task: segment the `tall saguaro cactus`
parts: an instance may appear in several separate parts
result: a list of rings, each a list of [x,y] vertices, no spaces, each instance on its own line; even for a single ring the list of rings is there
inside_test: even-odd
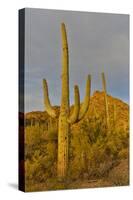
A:
[[[104,94],[105,108],[106,122],[107,130],[109,130],[110,126],[109,112],[108,103],[107,95],[106,82],[104,73],[102,73],[102,81]]]
[[[68,148],[70,129],[70,125],[75,123],[81,120],[85,115],[88,110],[89,106],[90,97],[91,77],[89,74],[87,78],[86,88],[86,92],[84,100],[80,108],[80,100],[79,89],[77,85],[74,86],[74,93],[75,97],[74,108],[72,113],[70,116],[70,112],[69,91],[69,53],[68,48],[67,35],[65,25],[63,22],[61,25],[62,45],[62,69],[61,78],[62,82],[61,97],[61,102],[59,118],[58,135],[58,153],[57,170],[57,174],[59,178],[63,178],[67,175],[68,161]],[[44,102],[47,113],[52,117],[56,117],[56,115],[55,111],[51,105],[49,98],[47,82],[44,78],[43,82],[44,98]]]

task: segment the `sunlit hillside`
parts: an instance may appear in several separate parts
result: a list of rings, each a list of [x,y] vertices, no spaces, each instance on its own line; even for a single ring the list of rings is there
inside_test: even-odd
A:
[[[123,185],[127,185],[129,181],[128,172],[128,150],[129,142],[129,106],[122,101],[111,96],[108,96],[109,116],[110,127],[108,131],[106,125],[106,121],[104,100],[104,96],[103,92],[95,91],[91,98],[89,110],[83,119],[79,122],[71,126],[71,132],[69,135],[69,159],[68,174],[66,179],[64,182],[60,182],[57,178],[57,154],[58,132],[58,119],[60,107],[56,106],[53,108],[56,110],[57,116],[54,120],[50,118],[46,112],[41,112],[41,111],[26,113],[25,117],[26,121],[25,134],[25,162],[26,184],[26,191],[59,189],[93,187]],[[73,109],[72,105],[70,113]]]

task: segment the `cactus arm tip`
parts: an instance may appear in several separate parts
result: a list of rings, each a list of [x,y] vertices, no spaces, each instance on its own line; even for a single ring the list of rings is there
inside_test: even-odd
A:
[[[62,45],[63,49],[66,48],[68,48],[67,36],[65,24],[63,23],[61,23],[61,27],[62,39]]]
[[[80,100],[79,89],[77,85],[75,85],[74,88],[74,96],[75,96],[74,100],[75,98],[74,109],[72,113],[68,119],[68,123],[72,124],[76,122],[78,118],[80,107]]]
[[[65,23],[63,22],[62,21],[61,26],[65,26]]]
[[[43,79],[43,84],[44,98],[44,103],[47,113],[53,118],[57,117],[56,116],[55,110],[52,108],[49,97],[48,88],[47,82],[46,79]]]
[[[86,92],[84,100],[79,113],[79,118],[77,119],[81,120],[84,116],[88,110],[90,101],[91,86],[91,75],[88,75],[86,85]]]

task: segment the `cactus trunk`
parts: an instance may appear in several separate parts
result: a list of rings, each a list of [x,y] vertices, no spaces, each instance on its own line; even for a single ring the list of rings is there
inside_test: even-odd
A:
[[[67,172],[68,158],[68,137],[70,126],[68,122],[67,121],[69,114],[69,64],[68,51],[68,47],[66,34],[65,25],[63,24],[61,25],[62,39],[62,73],[61,77],[62,81],[62,90],[61,103],[59,120],[59,124],[58,141],[58,158],[57,171],[58,177],[65,177]]]

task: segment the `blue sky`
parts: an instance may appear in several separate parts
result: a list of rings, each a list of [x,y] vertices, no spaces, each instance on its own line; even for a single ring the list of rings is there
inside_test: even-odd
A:
[[[87,12],[62,11],[54,10],[32,9],[26,9],[26,25],[25,62],[25,110],[26,112],[38,110],[44,110],[43,100],[42,79],[46,78],[48,82],[50,98],[52,105],[60,105],[61,93],[61,39],[60,26],[61,22],[65,22],[68,37],[69,53],[70,88],[70,102],[73,103],[73,87],[75,84],[79,84],[81,100],[83,99],[87,74],[92,74],[92,81],[91,96],[95,90],[102,90],[101,72],[105,72],[107,84],[107,92],[111,95],[121,99],[126,102],[129,102],[129,27],[129,16],[120,14],[91,13]]]

